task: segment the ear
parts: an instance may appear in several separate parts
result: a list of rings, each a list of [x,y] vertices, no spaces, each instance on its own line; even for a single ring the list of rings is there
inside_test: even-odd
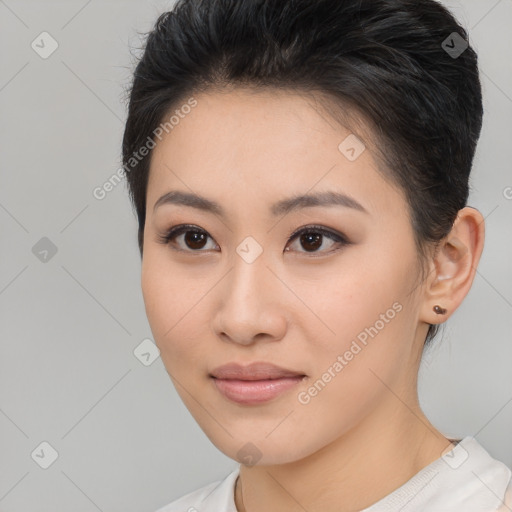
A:
[[[425,288],[425,295],[419,319],[430,324],[444,323],[459,306],[470,290],[483,249],[485,232],[484,218],[476,208],[466,207],[460,210],[450,232],[440,243],[433,257],[431,268]],[[433,310],[436,305],[447,311],[439,314]]]

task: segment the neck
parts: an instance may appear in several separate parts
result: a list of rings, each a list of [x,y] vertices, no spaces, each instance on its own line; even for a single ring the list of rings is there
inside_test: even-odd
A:
[[[386,496],[404,484],[420,470],[441,456],[442,452],[450,445],[450,441],[434,428],[425,416],[417,403],[406,406],[395,398],[394,408],[375,412],[361,424],[349,431],[318,451],[303,459],[286,464],[248,467],[241,465],[235,493],[235,501],[238,512],[264,512],[318,510],[326,512],[355,512],[368,507]]]

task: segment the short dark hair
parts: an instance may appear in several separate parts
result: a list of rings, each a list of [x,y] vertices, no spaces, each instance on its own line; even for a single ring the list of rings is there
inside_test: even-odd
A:
[[[291,90],[300,93],[318,93],[331,101],[324,107],[348,120],[351,112],[364,120],[371,129],[383,165],[383,174],[405,192],[419,256],[424,260],[426,247],[435,248],[450,231],[459,210],[466,206],[469,192],[469,175],[482,124],[482,99],[476,54],[467,41],[467,34],[448,10],[434,0],[179,0],[173,9],[160,15],[146,39],[143,53],[136,66],[129,94],[128,114],[122,144],[122,157],[131,199],[139,219],[138,244],[142,258],[148,176],[152,152],[137,160],[133,158],[171,111],[194,93],[231,86]],[[426,344],[436,335],[438,325],[429,325]]]

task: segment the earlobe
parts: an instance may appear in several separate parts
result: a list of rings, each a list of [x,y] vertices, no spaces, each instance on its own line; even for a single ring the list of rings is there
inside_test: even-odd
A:
[[[433,270],[426,284],[425,291],[424,309],[421,316],[422,320],[430,324],[443,323],[456,310],[469,291],[473,281],[483,248],[484,238],[484,219],[479,211],[470,207],[466,207],[460,210],[450,232],[440,243],[433,257]]]
[[[447,313],[447,309],[445,309],[438,305],[436,305],[433,307],[433,311],[437,314],[443,315]]]

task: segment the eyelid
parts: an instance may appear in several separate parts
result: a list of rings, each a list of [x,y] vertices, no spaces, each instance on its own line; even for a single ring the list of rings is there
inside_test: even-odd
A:
[[[310,258],[321,258],[327,256],[340,250],[351,244],[351,243],[346,235],[336,230],[320,225],[308,224],[298,228],[289,236],[285,250],[287,252],[299,254],[306,254]],[[337,248],[329,250],[308,252],[306,251],[289,251],[288,245],[300,235],[308,233],[318,233],[339,245]]]
[[[178,224],[180,225],[173,226],[165,231],[163,235],[158,235],[158,242],[167,245],[171,245],[171,240],[187,232],[188,231],[192,231],[206,234],[209,239],[214,240],[212,236],[205,230],[196,225],[188,224]],[[184,252],[192,254],[197,254],[207,252],[203,250],[197,250],[183,249],[172,247],[173,250],[180,252]]]
[[[288,238],[288,243],[298,235],[309,232],[313,232],[322,234],[332,238],[333,239],[339,239],[345,242],[345,243],[349,243],[347,237],[342,233],[327,227],[320,225],[311,224],[307,224],[296,229],[292,233]]]
[[[343,247],[351,244],[348,238],[343,233],[321,225],[307,224],[296,229],[288,237],[286,247],[301,234],[314,233],[318,233],[341,245]],[[180,224],[170,228],[162,235],[158,235],[158,242],[167,245],[171,245],[171,240],[189,231],[193,231],[204,234],[218,245],[210,234],[205,230],[196,225],[188,224]],[[327,251],[313,251],[308,253],[307,251],[295,251],[301,254],[308,254],[312,257],[318,257],[338,251],[340,248]],[[172,247],[173,250],[189,253],[204,253],[209,251],[200,250],[183,249]],[[286,248],[285,249],[286,252],[291,252]]]

